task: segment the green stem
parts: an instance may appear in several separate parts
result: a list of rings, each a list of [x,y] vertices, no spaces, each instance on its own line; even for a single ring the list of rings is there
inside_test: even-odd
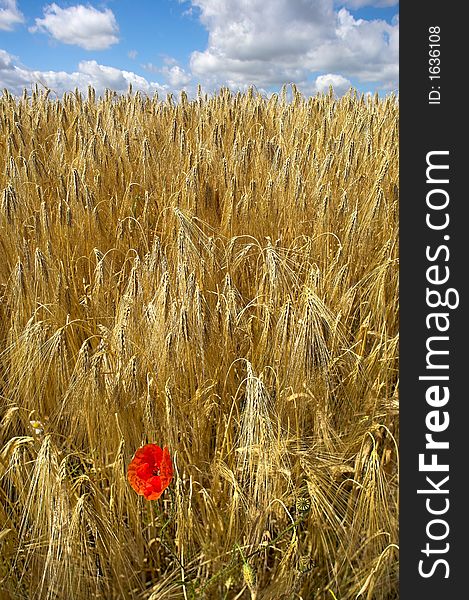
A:
[[[160,530],[160,543],[169,553],[179,565],[182,569],[183,566],[178,557],[176,553],[171,549],[169,545],[169,539],[167,544],[164,535],[165,530],[168,526],[172,520],[175,512],[174,505],[174,492],[169,488],[171,499],[170,512],[167,520],[163,524]],[[158,504],[155,504],[156,512],[158,519],[163,516],[163,511],[159,510]]]

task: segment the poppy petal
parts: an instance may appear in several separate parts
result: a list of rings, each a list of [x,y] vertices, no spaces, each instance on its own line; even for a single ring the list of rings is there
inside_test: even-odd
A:
[[[163,449],[155,444],[147,444],[136,451],[128,469],[127,477],[129,482],[132,487],[139,495],[143,495],[148,500],[154,500],[158,499],[171,482],[173,475],[172,463],[169,451],[167,447]]]

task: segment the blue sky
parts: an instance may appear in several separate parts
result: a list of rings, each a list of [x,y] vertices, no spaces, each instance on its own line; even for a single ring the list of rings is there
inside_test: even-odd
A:
[[[394,0],[127,0],[58,1],[49,3],[36,0],[0,0],[0,86],[18,94],[38,81],[60,94],[76,87],[84,89],[91,83],[99,92],[108,87],[124,92],[129,85],[148,93],[179,92],[182,88],[193,94],[199,82],[207,92],[226,85],[234,89],[244,89],[252,84],[264,92],[278,91],[282,84],[294,82],[306,94],[327,90],[331,83],[340,95],[352,86],[361,91],[386,93],[398,89],[398,3]]]

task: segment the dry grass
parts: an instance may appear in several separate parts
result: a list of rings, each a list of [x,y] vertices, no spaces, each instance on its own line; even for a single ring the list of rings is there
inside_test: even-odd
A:
[[[17,100],[6,92],[0,100],[0,547],[0,589],[7,599],[300,599],[397,599],[398,481],[397,462],[398,316],[398,108],[396,98],[366,98],[351,94],[337,100],[331,94],[305,99],[293,87],[291,100],[284,93],[266,100],[252,91],[235,95],[224,89],[214,97],[160,101],[133,94],[100,98],[70,94],[59,100],[39,91]],[[175,462],[174,482],[158,502],[145,502],[126,482],[126,468],[136,448],[147,441],[169,446]]]

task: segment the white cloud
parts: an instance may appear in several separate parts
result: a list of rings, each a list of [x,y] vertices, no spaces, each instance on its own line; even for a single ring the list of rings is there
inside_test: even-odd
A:
[[[335,74],[326,74],[317,77],[315,81],[314,87],[316,92],[327,93],[329,90],[330,86],[332,86],[334,91],[337,95],[342,95],[346,93],[352,86],[350,81],[341,75]]]
[[[80,62],[77,71],[72,72],[58,71],[40,71],[30,69],[19,63],[17,58],[0,49],[0,89],[7,88],[12,94],[21,95],[25,87],[28,91],[37,83],[44,85],[60,96],[67,91],[74,90],[77,86],[81,91],[86,91],[89,85],[93,86],[99,95],[106,89],[111,89],[118,92],[126,93],[131,83],[134,91],[142,91],[152,96],[156,91],[163,93],[171,91],[168,85],[148,80],[132,72],[118,69],[113,67],[101,65],[93,60]]]
[[[183,69],[177,65],[170,67],[167,66],[163,67],[161,71],[169,83],[171,87],[175,88],[179,88],[187,85],[191,80],[191,76]]]
[[[398,23],[391,25],[384,21],[378,20],[369,21],[361,19],[356,20],[346,9],[341,9],[337,15],[335,38],[310,51],[305,58],[314,70],[330,70],[339,71],[345,75],[357,78],[362,82],[378,82],[383,89],[397,89],[399,42]]]
[[[11,55],[4,50],[0,49],[0,73],[1,71],[9,69],[13,64],[14,59],[15,61],[15,57]]]
[[[163,74],[172,89],[180,89],[185,88],[191,82],[191,75],[178,65],[176,60],[170,57],[165,56],[164,59],[165,65],[162,67],[158,67],[150,62],[141,65],[144,70],[153,73]]]
[[[78,5],[62,8],[54,3],[44,7],[44,18],[35,18],[36,25],[28,30],[33,33],[38,32],[47,33],[56,40],[66,44],[76,45],[88,50],[100,50],[105,49],[118,42],[119,29],[114,14],[110,9],[98,10],[91,6]]]
[[[20,65],[17,59],[4,52],[0,64],[0,84],[17,90],[39,79],[59,93],[77,87],[84,89],[91,83],[99,92],[108,87],[125,92],[130,82],[137,89],[151,93],[156,90],[176,92],[183,87],[190,94],[199,82],[206,91],[213,91],[225,85],[242,90],[253,84],[260,90],[276,91],[285,83],[293,82],[306,94],[326,91],[331,84],[337,94],[345,93],[352,83],[364,89],[392,90],[398,87],[399,22],[397,17],[390,23],[381,19],[358,19],[343,5],[354,6],[369,4],[377,5],[392,4],[391,0],[344,0],[340,4],[336,0],[213,0],[190,0],[194,13],[208,30],[208,43],[205,50],[192,52],[188,68],[184,68],[172,57],[161,54],[162,66],[147,63],[140,66],[148,72],[148,78],[93,61],[82,61],[74,73],[51,71],[39,72]],[[52,3],[44,9],[44,19],[36,19],[35,31],[46,31],[55,39],[89,48],[103,48],[117,41],[118,29],[113,13],[108,9],[100,11],[80,4],[63,9]],[[130,49],[127,55],[135,61],[138,51]]]
[[[145,63],[141,65],[142,68],[147,71],[153,73],[158,73],[160,72],[160,68],[154,65],[153,63],[149,62],[150,63]]]
[[[240,87],[250,83],[262,87],[273,88],[289,82],[308,87],[310,76],[334,73],[358,83],[369,82],[382,89],[397,89],[398,73],[398,21],[390,24],[383,20],[373,20],[355,19],[346,8],[335,12],[333,0],[243,0],[192,0],[192,6],[199,8],[199,18],[209,32],[208,46],[204,52],[194,51],[191,56],[190,64],[194,79],[200,80],[211,88],[224,84]],[[373,5],[382,4],[391,0],[374,0]],[[366,2],[366,0],[348,0],[352,2]]]
[[[12,30],[15,25],[19,24],[24,22],[24,17],[20,10],[18,9],[16,0],[0,0],[0,30],[4,30],[8,31]]]
[[[348,7],[353,10],[361,8],[368,6],[379,8],[383,8],[395,6],[399,4],[399,0],[342,0],[344,1],[338,0],[335,3],[335,4]]]
[[[177,60],[173,57],[163,54],[162,56],[164,64],[168,66],[172,66],[177,64]]]

